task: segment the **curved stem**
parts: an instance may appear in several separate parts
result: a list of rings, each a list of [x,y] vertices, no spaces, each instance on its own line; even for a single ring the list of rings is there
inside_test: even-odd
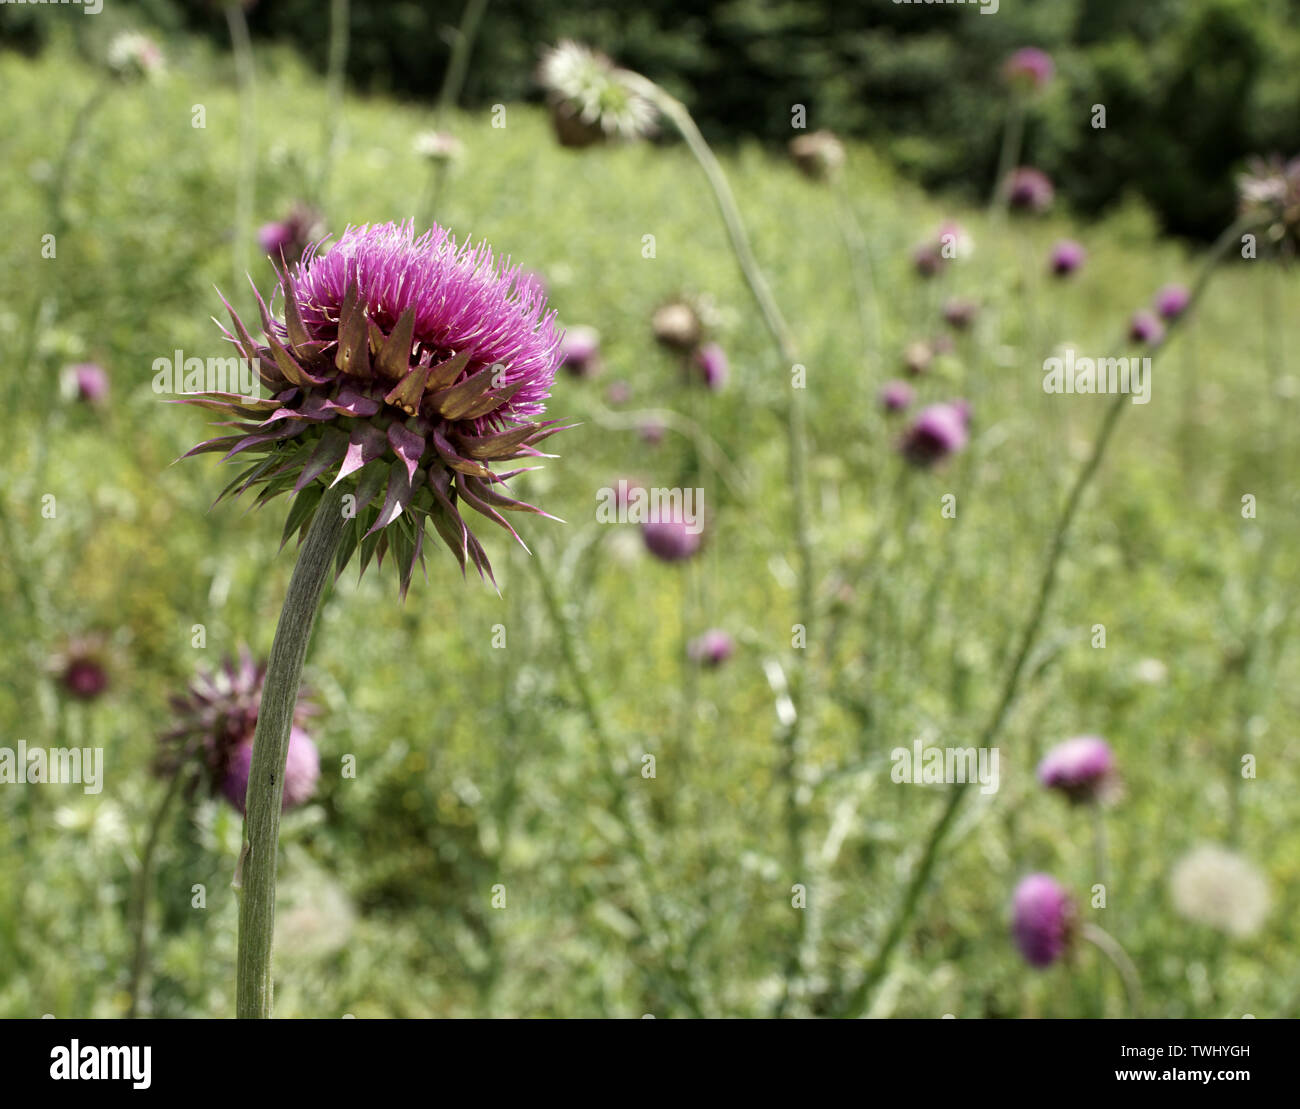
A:
[[[1129,405],[1129,395],[1117,392],[1107,409],[1088,458],[1071,487],[1053,534],[1034,604],[1020,634],[1019,645],[1004,680],[998,700],[976,746],[988,748],[997,737],[1016,698],[1024,668],[1037,639],[1056,584],[1060,561],[1067,545],[1070,529],[1084,494],[1100,466],[1121,414]],[[886,971],[894,951],[908,927],[935,866],[942,843],[955,820],[969,788],[963,784],[953,788],[927,838],[920,858],[871,967],[847,1000],[845,1010],[854,1014],[865,1010],[874,988]],[[1190,315],[1205,290],[1214,269],[1237,237],[1253,223],[1244,219],[1227,228],[1214,244],[1193,287],[1184,314],[1171,323],[1166,340]]]
[[[1118,941],[1102,928],[1090,922],[1082,924],[1080,936],[1091,943],[1109,960],[1119,974],[1129,1001],[1130,1017],[1135,1018],[1139,1017],[1142,1004],[1140,982],[1137,970],[1133,963]]]
[[[234,885],[240,898],[237,968],[237,1015],[241,1018],[270,1017],[273,998],[271,962],[274,924],[277,853],[284,780],[290,732],[304,661],[322,591],[347,522],[342,511],[344,486],[327,489],[312,520],[292,574],[270,654],[256,729],[247,791],[244,844]]]

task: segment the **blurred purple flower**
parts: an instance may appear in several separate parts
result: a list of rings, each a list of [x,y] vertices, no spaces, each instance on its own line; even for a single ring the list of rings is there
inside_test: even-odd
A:
[[[900,412],[911,406],[914,400],[915,393],[911,386],[904,382],[895,380],[889,382],[882,388],[880,396],[883,407],[889,412]]]
[[[72,396],[91,405],[97,405],[106,400],[109,389],[109,382],[107,374],[103,367],[95,363],[83,363],[70,366],[64,371],[65,387]]]
[[[917,466],[927,467],[964,448],[968,439],[968,424],[969,412],[956,404],[940,403],[923,408],[907,431],[901,444],[901,451],[907,460]]]
[[[1037,213],[1045,212],[1052,204],[1054,197],[1054,189],[1049,178],[1039,170],[1031,167],[1018,167],[1009,174],[1004,186],[1008,202],[1012,208]]]
[[[1037,47],[1025,47],[1015,51],[1004,62],[1002,70],[1004,79],[1011,85],[1028,90],[1041,90],[1050,82],[1054,74],[1054,64],[1050,55]]]
[[[1190,290],[1184,285],[1175,283],[1167,285],[1160,289],[1156,295],[1155,306],[1158,315],[1166,321],[1176,320],[1185,310],[1190,302],[1191,297]]]
[[[1038,765],[1037,776],[1043,787],[1060,790],[1075,802],[1095,800],[1101,796],[1113,779],[1115,764],[1113,752],[1104,739],[1096,736],[1079,736],[1062,742],[1050,750]]]
[[[577,326],[566,330],[560,345],[561,365],[574,376],[586,378],[597,376],[602,368],[598,330],[587,326]]]
[[[48,668],[68,694],[79,700],[88,701],[96,699],[105,692],[109,684],[109,677],[104,659],[103,642],[97,635],[71,639],[63,649],[50,660]]]
[[[943,317],[946,323],[955,330],[963,331],[968,329],[974,321],[979,311],[977,303],[969,298],[952,297],[943,306]]]
[[[715,391],[723,388],[728,380],[729,364],[725,352],[717,343],[707,343],[697,349],[693,356],[694,362],[708,388]]]
[[[719,629],[711,629],[692,641],[688,646],[688,658],[706,667],[717,667],[730,658],[734,652],[735,646],[733,639],[727,632]]]
[[[1133,315],[1130,322],[1129,335],[1132,340],[1152,346],[1157,345],[1162,339],[1164,335],[1164,327],[1153,313],[1145,310],[1140,310]]]
[[[1065,889],[1049,875],[1038,873],[1023,878],[1014,891],[1012,933],[1023,958],[1032,966],[1042,968],[1049,966],[1063,955],[1072,937],[1075,914],[1074,902]]]
[[[643,539],[646,547],[654,556],[664,561],[672,562],[685,560],[696,554],[701,545],[702,531],[694,531],[680,515],[645,522],[642,526]]]
[[[1086,259],[1086,249],[1076,241],[1066,239],[1059,242],[1053,247],[1050,257],[1050,270],[1056,277],[1064,277],[1072,275],[1080,269]]]

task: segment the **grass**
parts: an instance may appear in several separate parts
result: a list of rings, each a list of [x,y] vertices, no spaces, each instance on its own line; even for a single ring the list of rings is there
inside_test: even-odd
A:
[[[528,520],[523,534],[552,582],[605,720],[604,743],[591,729],[529,557],[482,527],[502,593],[462,578],[440,549],[402,606],[391,574],[345,575],[326,604],[308,663],[324,769],[317,801],[284,822],[278,1015],[758,1015],[773,1011],[798,923],[791,887],[806,886],[805,953],[790,1012],[832,1012],[868,966],[940,805],[942,788],[894,785],[888,752],[915,740],[965,747],[988,715],[1063,499],[1107,400],[1043,394],[1041,361],[1065,340],[1100,356],[1162,283],[1191,279],[1195,260],[1132,205],[1087,228],[1061,214],[997,226],[902,183],[863,146],[850,147],[845,190],[875,262],[882,349],[868,353],[831,195],[761,148],[744,145],[722,159],[761,260],[805,357],[819,611],[799,612],[784,425],[791,367],[777,365],[696,167],[680,144],[562,152],[536,107],[508,104],[504,129],[486,111],[448,117],[467,154],[443,188],[439,219],[545,275],[562,322],[600,328],[605,377],[557,382],[549,413],[583,423],[551,442],[561,457],[517,486],[568,523]],[[1295,405],[1296,275],[1263,261],[1228,266],[1157,367],[1151,403],[1128,411],[1076,527],[1028,682],[1000,740],[1001,789],[967,807],[871,1012],[879,1016],[1070,1016],[1126,1013],[1120,982],[1107,973],[1099,999],[1093,951],[1041,974],[1024,967],[1006,933],[1011,888],[1030,869],[1053,872],[1125,947],[1141,974],[1147,1016],[1297,1016],[1300,1004],[1294,937],[1300,841],[1295,830],[1297,658],[1286,635],[1296,596]],[[107,91],[72,165],[56,259],[41,258],[45,191],[78,107],[107,87],[63,45],[35,60],[0,53],[0,79],[15,92],[6,143],[0,348],[5,351],[0,609],[0,725],[6,744],[103,746],[104,790],[0,788],[0,1016],[116,1016],[126,1012],[132,875],[162,787],[148,771],[173,690],[244,641],[266,653],[293,559],[277,551],[282,512],[211,503],[230,473],[208,456],[170,465],[206,431],[203,413],[165,405],[150,389],[156,357],[220,355],[215,284],[248,310],[252,294],[234,278],[239,109],[229,62],[175,41],[166,82]],[[160,840],[148,1012],[162,1017],[232,1013],[238,814],[198,795],[179,806]],[[412,216],[428,174],[410,148],[430,114],[416,105],[349,99],[323,205],[329,227]],[[976,412],[971,448],[935,472],[904,473],[876,395],[911,339],[940,333],[939,304],[954,293],[982,302],[977,327],[917,385],[923,400],[970,396]],[[287,52],[258,53],[256,221],[279,218],[316,173],[326,86]],[[1257,937],[1229,942],[1173,913],[1165,878],[1180,853],[1201,840],[1235,841],[1270,877],[1274,909]],[[595,523],[596,491],[624,476],[704,488],[710,528],[701,557],[681,567],[650,561],[634,529]],[[1108,736],[1123,768],[1124,795],[1108,812],[1107,909],[1088,907],[1096,872],[1088,817],[1038,788],[1032,769],[1051,742],[1084,731]],[[650,313],[680,292],[709,298],[733,369],[728,390],[706,395],[651,340]],[[805,819],[805,873],[790,873],[775,675],[791,668],[793,624],[807,624],[811,693],[794,790]],[[113,687],[92,706],[66,702],[43,667],[68,636],[106,635]],[[912,273],[910,249],[948,216],[970,228],[977,252],[928,285]],[[112,400],[98,413],[58,396],[59,369],[85,359],[109,368]],[[738,656],[716,672],[687,665],[685,640],[716,625],[739,639]],[[1056,284],[1043,272],[1049,245],[1068,233],[1091,252],[1077,280]],[[668,408],[699,431],[650,445],[636,431],[637,413]],[[633,399],[613,409],[605,384],[628,381]],[[1257,755],[1258,778],[1238,778],[1239,754]],[[45,313],[30,356],[25,335],[36,305]]]

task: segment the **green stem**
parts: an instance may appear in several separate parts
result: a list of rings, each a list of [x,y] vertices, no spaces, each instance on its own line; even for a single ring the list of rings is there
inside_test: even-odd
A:
[[[132,923],[134,946],[128,991],[129,1001],[127,1017],[132,1020],[139,1015],[141,987],[148,960],[148,906],[152,891],[153,865],[156,848],[165,819],[175,798],[189,777],[179,765],[169,782],[151,822],[141,856],[135,894],[135,909]],[[183,765],[189,755],[187,751],[180,760]]]
[[[272,646],[258,715],[246,798],[245,837],[235,884],[240,896],[237,966],[237,1015],[241,1018],[270,1018],[273,1003],[272,962],[277,854],[285,769],[291,725],[297,701],[304,660],[323,589],[347,521],[342,510],[344,487],[338,485],[325,492],[311,523],[293,571]]]
[[[1000,695],[976,746],[987,747],[997,738],[1017,696],[1024,668],[1037,639],[1056,584],[1060,561],[1067,546],[1070,529],[1084,494],[1099,468],[1122,411],[1129,407],[1129,395],[1117,392],[1108,407],[1089,456],[1072,485],[1054,532],[1033,606],[1019,636],[1019,645],[1003,682]],[[922,853],[876,956],[861,982],[846,1001],[845,1010],[853,1014],[864,1011],[878,982],[883,978],[896,947],[904,936],[936,864],[940,848],[959,811],[969,788],[962,784],[952,789],[923,846]],[[1214,244],[1191,291],[1189,303],[1182,315],[1170,325],[1165,345],[1181,322],[1188,319],[1203,293],[1215,267],[1239,235],[1253,224],[1245,219],[1228,228]],[[1152,357],[1153,366],[1159,350]]]
[[[1102,928],[1090,922],[1082,924],[1080,931],[1081,937],[1094,945],[1115,968],[1124,986],[1129,1004],[1129,1018],[1140,1018],[1142,1003],[1140,981],[1136,968],[1118,941]]]
[[[1009,109],[1000,152],[997,174],[989,204],[990,210],[999,216],[1005,211],[1008,201],[1008,195],[1004,187],[1009,174],[1020,157],[1024,126],[1024,106],[1022,98],[1018,95],[1014,95]]]
[[[225,14],[231,38],[240,102],[240,158],[236,189],[234,267],[234,288],[239,288],[251,267],[252,218],[255,204],[256,132],[255,70],[250,36],[241,5],[228,2],[225,6]]]
[[[328,55],[327,102],[322,149],[322,159],[316,192],[319,200],[323,203],[333,165],[337,157],[340,140],[350,29],[350,0],[330,0],[330,31]]]

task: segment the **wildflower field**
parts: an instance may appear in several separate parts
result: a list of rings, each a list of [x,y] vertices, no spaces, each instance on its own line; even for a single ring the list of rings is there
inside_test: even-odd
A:
[[[794,124],[795,153],[745,140],[708,151],[657,84],[579,56],[550,57],[608,83],[594,125],[629,141],[556,142],[594,116],[566,112],[562,71],[549,98],[457,110],[351,93],[278,44],[231,55],[179,34],[105,62],[107,42],[59,36],[34,55],[3,48],[0,443],[0,1017],[223,1017],[235,1014],[242,908],[274,888],[275,1016],[1293,1017],[1300,1015],[1297,592],[1300,337],[1296,168],[1253,166],[1240,222],[1216,246],[1167,238],[1135,198],[1086,223],[1014,168],[987,205],[920,191],[863,142],[814,136],[836,119]],[[314,550],[341,497],[354,497],[307,649],[301,703],[288,691],[274,792],[262,792],[252,740],[268,658],[299,550]],[[277,844],[242,861],[243,812],[275,813],[286,799]],[[249,384],[211,381],[232,353],[261,366],[261,406],[238,408]],[[1127,381],[1088,390],[1080,360],[1132,359]],[[228,448],[177,461],[199,443],[225,434],[264,439],[223,464]],[[60,749],[83,753],[82,781],[50,781]],[[226,411],[173,402],[212,392],[238,395]],[[1022,95],[990,73],[990,95]],[[213,503],[242,474],[249,491]],[[1026,89],[1045,76],[1022,56]],[[43,783],[26,758],[49,752]]]

